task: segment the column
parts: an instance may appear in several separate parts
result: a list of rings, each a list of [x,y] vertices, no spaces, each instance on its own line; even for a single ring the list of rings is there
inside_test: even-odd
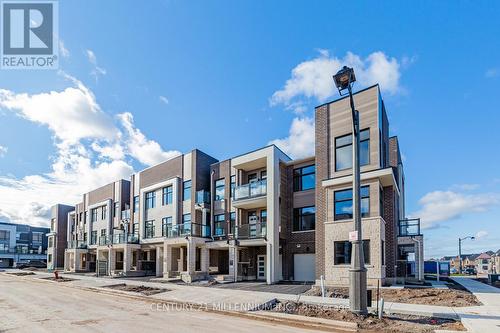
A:
[[[238,247],[233,245],[229,247],[229,274],[232,278],[233,276],[233,281],[236,282],[238,281]]]
[[[163,249],[163,277],[168,278],[170,273],[172,269],[172,246],[170,245],[164,244]]]
[[[184,248],[180,246],[179,251],[178,269],[179,272],[183,272],[185,270],[184,263]]]
[[[132,254],[132,250],[130,245],[126,244],[124,248],[123,263],[123,274],[126,276],[129,272],[131,269]]]
[[[156,266],[156,276],[159,277],[163,276],[163,248],[159,246],[157,246],[156,249],[156,262],[155,260]]]
[[[116,267],[115,262],[116,262],[115,251],[114,249],[110,248],[109,247],[108,254],[108,264],[109,262],[108,271],[109,269],[108,275],[112,275]]]
[[[200,257],[201,270],[202,272],[206,272],[208,275],[209,269],[209,250],[206,246],[202,246],[204,247],[201,247],[201,259]]]
[[[187,245],[187,271],[190,275],[194,274],[196,265],[196,244],[190,241]]]

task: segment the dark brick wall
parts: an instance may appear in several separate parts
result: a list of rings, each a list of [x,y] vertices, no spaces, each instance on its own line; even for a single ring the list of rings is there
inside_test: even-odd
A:
[[[385,253],[386,275],[388,277],[395,277],[394,265],[396,265],[397,247],[397,222],[395,216],[395,195],[394,190],[392,186],[388,186],[383,188],[383,217],[386,223],[385,226],[385,237],[386,241],[385,246]]]
[[[328,142],[329,132],[329,128],[328,124],[329,120],[329,108],[328,104],[317,107],[315,111],[315,154],[316,158],[315,162],[316,166],[316,190],[315,195],[316,217],[316,236],[315,240],[316,266],[316,279],[319,279],[324,273],[325,268],[324,265],[325,260],[324,247],[324,241],[325,235],[324,224],[327,219],[326,192],[321,185],[322,181],[329,178],[328,172],[329,160],[328,154],[329,146]]]

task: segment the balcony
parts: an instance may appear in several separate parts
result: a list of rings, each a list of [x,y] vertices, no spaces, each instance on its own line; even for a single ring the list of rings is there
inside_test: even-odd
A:
[[[208,208],[210,207],[211,197],[210,192],[205,190],[201,190],[196,192],[195,199],[196,208],[199,209]]]
[[[79,241],[73,240],[68,242],[68,248],[75,249],[86,249],[88,244],[84,241]]]
[[[233,235],[234,239],[255,239],[266,238],[267,234],[267,225],[265,221],[260,223],[256,223],[244,224],[234,227]]]
[[[126,235],[123,233],[119,234],[114,234],[112,237],[112,243],[115,244],[138,244],[139,242],[139,238],[137,235],[133,234],[128,234]]]
[[[164,226],[163,232],[163,236],[169,238],[173,238],[190,236],[197,237],[210,237],[210,226],[194,223],[184,223],[186,224],[168,225]]]
[[[213,237],[216,238],[220,239],[225,238],[229,230],[228,225],[229,227],[229,224],[225,222],[215,222],[214,224],[214,228]]]
[[[233,205],[238,208],[250,209],[253,208],[262,207],[266,205],[267,185],[267,180],[264,179],[259,181],[253,182],[235,187],[234,194]]]
[[[100,236],[99,239],[98,245],[100,246],[111,245],[112,243],[112,237],[108,236]]]
[[[399,234],[398,234],[400,237],[417,236],[421,235],[420,230],[420,218],[416,218],[414,219],[408,219],[400,220],[399,223]]]

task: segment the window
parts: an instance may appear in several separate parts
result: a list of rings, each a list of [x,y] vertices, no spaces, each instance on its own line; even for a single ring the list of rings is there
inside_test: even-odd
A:
[[[215,181],[215,200],[218,201],[224,200],[225,194],[225,179],[220,179]]]
[[[114,210],[113,217],[117,217],[119,216],[120,208],[120,203],[118,202],[116,202],[114,206]]]
[[[139,196],[134,196],[133,203],[133,212],[138,212],[139,208]]]
[[[352,161],[353,157],[352,146],[352,134],[348,134],[340,137],[335,138],[335,170],[338,171],[347,169],[352,168]],[[370,133],[368,128],[364,130],[360,131],[360,145],[359,149],[360,163],[361,166],[369,164],[369,155]]]
[[[86,242],[87,242],[87,232],[84,233],[83,241]]]
[[[307,190],[315,188],[315,165],[311,165],[305,167],[294,169],[294,191],[300,191]]]
[[[267,222],[267,210],[261,210],[260,214],[261,222],[261,223],[265,223],[264,224]]]
[[[55,223],[56,223],[55,219],[51,219],[51,225],[50,229],[53,233],[55,230]]]
[[[172,204],[173,200],[173,187],[171,186],[167,186],[162,189],[162,205],[167,205]]]
[[[315,229],[315,206],[308,206],[310,207],[295,208],[294,211],[293,227],[293,231],[307,231]]]
[[[156,194],[155,191],[150,191],[152,192],[147,192],[145,198],[146,196],[146,209],[151,209],[155,207]]]
[[[32,235],[32,241],[34,242],[38,242],[38,243],[42,242],[43,236],[43,234],[38,232],[33,232]]]
[[[135,222],[137,223],[133,223],[132,228],[132,233],[137,236],[139,235],[139,223]]]
[[[265,170],[263,171],[261,171],[261,180],[263,180],[267,179],[267,171]]]
[[[335,203],[334,204],[334,220],[353,219],[352,211],[353,213],[352,202],[352,189],[345,189],[347,190],[335,191],[334,196]],[[365,217],[369,216],[369,186],[363,186],[360,191],[361,199],[361,216]]]
[[[166,217],[162,219],[162,236],[165,237],[168,235],[168,228],[170,228],[172,224],[172,217]]]
[[[259,179],[257,179],[257,174],[255,173],[251,174],[249,174],[248,177],[248,183],[255,182]]]
[[[48,238],[48,247],[51,248],[53,247],[53,238],[52,236]]]
[[[51,263],[52,261],[52,254],[48,254],[48,262]]]
[[[155,234],[154,229],[154,220],[150,220],[145,222],[145,238],[153,238]]]
[[[231,234],[232,231],[232,229],[235,225],[236,221],[236,212],[231,212],[230,215],[230,224],[228,229]]]
[[[214,236],[223,236],[225,233],[225,229],[224,225],[225,219],[225,214],[214,215]]]
[[[96,222],[98,219],[98,212],[97,208],[92,208],[91,211],[91,222]]]
[[[0,241],[8,241],[10,238],[10,231],[6,230],[0,230]]]
[[[106,229],[101,229],[101,234],[99,235],[103,236],[106,236]]]
[[[230,193],[231,197],[234,197],[234,194],[236,186],[236,177],[237,176],[233,175],[230,178],[230,191],[231,191]]]
[[[92,245],[96,245],[97,243],[97,231],[92,231],[91,233],[91,237],[90,244]]]
[[[334,252],[335,250],[334,261],[335,265],[347,265],[351,263],[351,255],[352,243],[348,241],[339,241],[334,243]],[[363,248],[365,263],[370,264],[370,240],[363,240]]]
[[[102,206],[101,215],[101,219],[104,220],[106,219],[107,215],[107,206]]]
[[[183,182],[183,199],[184,201],[192,199],[191,198],[191,191],[192,181],[190,180]]]
[[[183,224],[190,224],[191,222],[191,214],[184,214],[183,217]]]

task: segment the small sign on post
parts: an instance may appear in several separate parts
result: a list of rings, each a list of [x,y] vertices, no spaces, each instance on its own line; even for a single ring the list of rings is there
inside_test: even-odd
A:
[[[358,232],[356,231],[352,231],[350,232],[349,233],[349,241],[357,241],[358,239]]]

